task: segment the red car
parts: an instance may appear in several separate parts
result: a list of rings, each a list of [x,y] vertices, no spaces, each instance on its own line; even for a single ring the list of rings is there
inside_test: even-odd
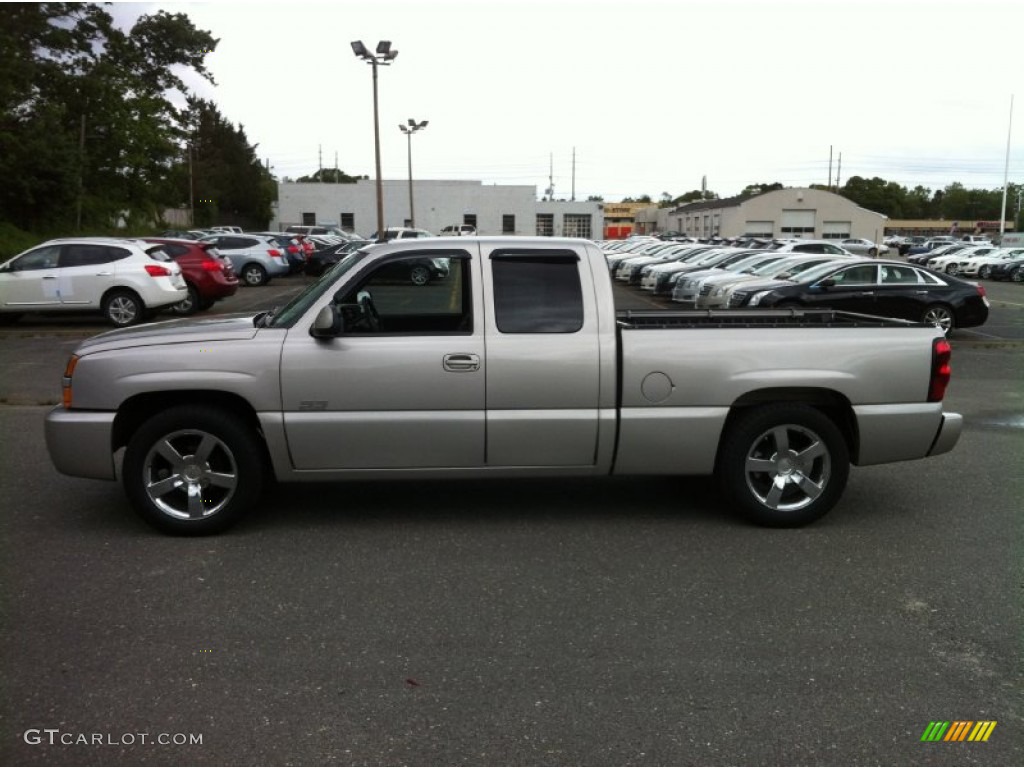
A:
[[[206,310],[213,306],[216,301],[234,294],[238,289],[239,281],[229,260],[220,256],[213,243],[182,239],[166,238],[145,238],[146,242],[163,244],[165,252],[179,264],[188,289],[188,298],[170,307],[171,312],[181,315],[190,315],[201,310]]]

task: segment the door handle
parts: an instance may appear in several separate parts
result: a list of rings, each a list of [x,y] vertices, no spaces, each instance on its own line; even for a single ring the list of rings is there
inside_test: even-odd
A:
[[[475,354],[448,354],[443,357],[443,369],[450,372],[471,372],[479,370],[480,364],[479,356]]]
[[[875,295],[875,291],[864,291],[859,293],[860,296],[871,296]]]
[[[106,271],[102,272],[96,273],[96,276],[106,277],[107,276],[113,276],[114,273],[109,271]]]

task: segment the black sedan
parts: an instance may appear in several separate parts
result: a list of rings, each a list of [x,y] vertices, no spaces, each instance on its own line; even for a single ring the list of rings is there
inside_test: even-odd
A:
[[[829,264],[808,271],[791,283],[772,287],[740,286],[731,294],[729,307],[755,307],[820,309],[825,308],[937,324],[945,330],[982,325],[987,320],[989,303],[982,286],[951,276],[898,261],[871,260],[854,264]]]
[[[317,243],[317,247],[306,262],[304,272],[309,275],[319,276],[332,267],[350,252],[356,250],[365,245],[371,245],[375,241],[356,239],[333,244]]]

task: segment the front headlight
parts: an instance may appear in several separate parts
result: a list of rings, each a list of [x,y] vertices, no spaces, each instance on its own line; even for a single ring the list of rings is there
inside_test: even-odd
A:
[[[758,306],[761,300],[771,292],[769,291],[762,291],[753,295],[748,302],[748,306]]]

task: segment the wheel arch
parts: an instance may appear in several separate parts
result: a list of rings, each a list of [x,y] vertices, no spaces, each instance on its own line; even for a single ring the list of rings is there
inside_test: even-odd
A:
[[[237,394],[213,390],[178,390],[174,391],[151,392],[134,395],[121,404],[114,419],[112,434],[112,449],[116,451],[127,446],[132,436],[146,420],[160,412],[177,406],[188,405],[209,407],[234,415],[259,436],[267,469],[272,468],[265,440],[256,411],[249,402]]]
[[[127,293],[134,297],[139,303],[143,311],[147,306],[140,294],[135,288],[125,285],[118,285],[107,288],[102,295],[100,301],[100,308],[104,307],[108,299],[113,295],[119,293]]]
[[[856,418],[851,401],[839,391],[815,387],[781,387],[755,390],[743,394],[732,403],[720,434],[715,464],[717,469],[723,444],[734,422],[742,415],[754,408],[777,403],[796,403],[810,406],[820,411],[834,423],[844,438],[850,456],[855,462],[859,452],[859,441]]]

